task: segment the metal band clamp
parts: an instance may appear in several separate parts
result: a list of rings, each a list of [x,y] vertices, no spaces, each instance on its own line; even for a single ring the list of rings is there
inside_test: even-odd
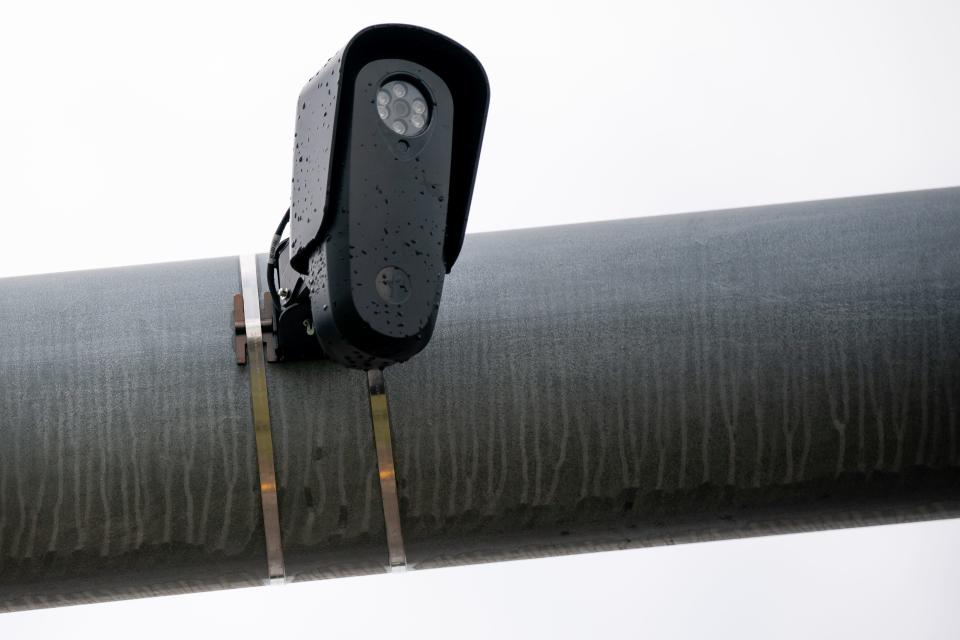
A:
[[[251,407],[254,426],[260,486],[261,501],[267,556],[268,584],[284,583],[285,577],[275,467],[265,369],[264,345],[260,310],[256,255],[244,255],[239,258],[245,335],[246,357],[250,374]]]
[[[402,533],[395,465],[393,455],[388,406],[383,372],[377,369],[367,371],[370,407],[376,450],[388,551],[388,561],[391,571],[404,571],[406,567],[406,558]]]

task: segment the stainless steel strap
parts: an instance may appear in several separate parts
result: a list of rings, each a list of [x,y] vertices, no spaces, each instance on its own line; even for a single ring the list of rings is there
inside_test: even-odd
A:
[[[406,558],[402,534],[396,474],[392,448],[391,431],[384,376],[382,370],[371,370],[367,372],[370,409],[376,449],[388,551],[388,561],[391,571],[402,571],[406,569]]]
[[[260,486],[261,503],[266,544],[268,583],[273,584],[284,583],[285,577],[274,456],[267,390],[263,341],[260,311],[260,297],[257,273],[256,255],[244,255],[239,258],[246,338],[247,359],[250,378],[251,406],[254,426]]]

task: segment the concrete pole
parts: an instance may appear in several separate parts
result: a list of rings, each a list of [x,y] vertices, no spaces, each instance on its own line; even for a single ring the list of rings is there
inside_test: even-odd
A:
[[[435,337],[420,357],[386,371],[405,558],[413,569],[504,559],[949,517],[960,515],[960,188],[467,236],[462,257],[447,283]],[[0,287],[0,611],[258,584],[267,576],[247,368],[234,364],[231,298],[240,288],[237,257],[201,261],[5,279]],[[320,362],[266,366],[287,580],[300,580],[379,572],[387,567],[387,547],[365,375]]]

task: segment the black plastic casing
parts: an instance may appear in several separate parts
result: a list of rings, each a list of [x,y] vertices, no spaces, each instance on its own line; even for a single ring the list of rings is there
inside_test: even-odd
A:
[[[291,210],[290,265],[307,276],[316,336],[328,357],[353,369],[381,368],[410,358],[427,345],[436,321],[445,276],[461,250],[489,97],[485,73],[477,60],[461,46],[436,33],[410,26],[384,25],[363,30],[305,86],[298,104]],[[400,78],[417,86],[429,102],[430,118],[424,131],[414,136],[398,136],[378,118],[375,95],[384,82]]]

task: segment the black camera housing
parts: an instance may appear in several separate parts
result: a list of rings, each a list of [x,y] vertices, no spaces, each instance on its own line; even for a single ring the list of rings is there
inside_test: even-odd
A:
[[[327,357],[358,370],[380,368],[408,359],[426,347],[435,326],[445,274],[453,267],[462,246],[489,101],[489,84],[480,62],[462,46],[435,32],[407,25],[378,25],[361,31],[303,88],[298,102],[290,220],[289,265],[306,277],[315,333]],[[422,133],[400,136],[383,123],[377,113],[377,94],[383,84],[400,79],[419,89],[428,103],[430,118]]]

